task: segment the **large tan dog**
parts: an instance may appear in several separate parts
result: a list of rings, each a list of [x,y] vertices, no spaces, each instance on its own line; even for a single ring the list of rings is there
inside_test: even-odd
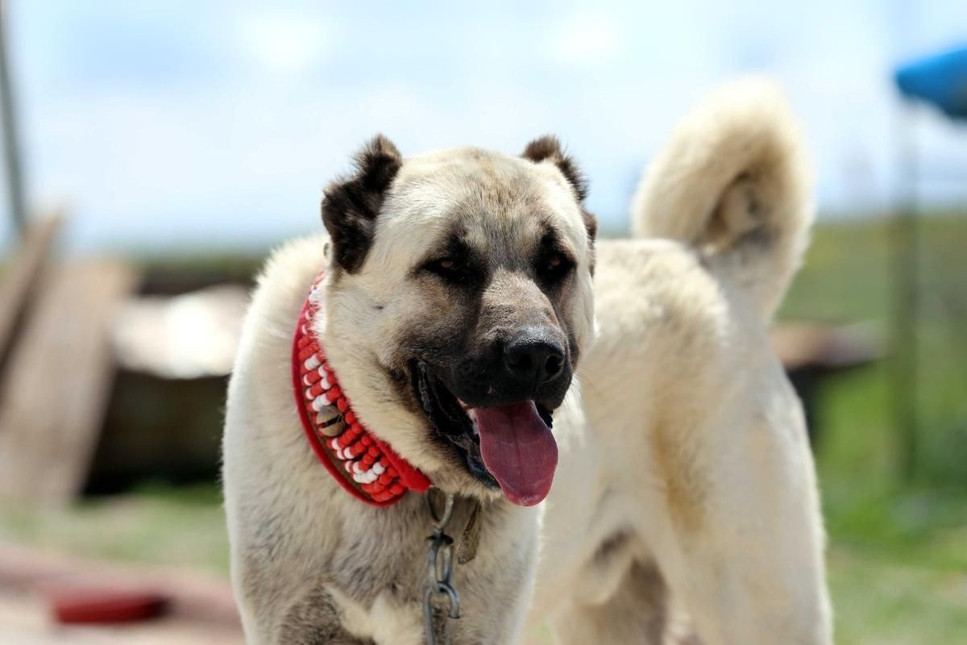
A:
[[[463,616],[449,621],[434,598],[430,637],[448,631],[454,643],[514,643],[548,623],[560,643],[663,643],[690,629],[706,644],[830,643],[830,617],[822,553],[824,540],[813,469],[800,405],[768,343],[766,329],[804,251],[812,215],[808,181],[796,132],[781,96],[763,81],[744,81],[720,91],[683,123],[646,173],[634,201],[634,240],[595,242],[595,221],[582,207],[586,190],[574,163],[551,138],[537,139],[518,157],[469,148],[403,158],[389,141],[379,136],[359,153],[356,173],[327,187],[322,212],[328,235],[293,242],[272,257],[254,295],[229,392],[224,448],[224,479],[234,583],[249,643],[424,643],[423,594],[431,522],[421,495],[409,491],[392,507],[372,507],[348,494],[320,464],[303,435],[289,380],[293,328],[317,274],[326,273],[317,293],[321,314],[312,324],[354,412],[370,431],[457,501],[447,532],[455,537],[460,555],[452,576]]]

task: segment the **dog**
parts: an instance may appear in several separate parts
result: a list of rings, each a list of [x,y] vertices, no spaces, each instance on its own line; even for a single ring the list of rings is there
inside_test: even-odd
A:
[[[819,644],[831,642],[831,615],[823,562],[824,535],[814,472],[801,406],[769,344],[767,329],[806,248],[813,212],[808,168],[797,127],[780,91],[764,80],[745,79],[719,90],[682,121],[643,176],[632,203],[633,240],[597,240],[595,218],[585,209],[586,185],[576,163],[552,136],[536,139],[519,157],[467,147],[404,158],[387,138],[377,135],[356,157],[355,171],[326,187],[321,210],[325,233],[288,243],[270,258],[254,292],[228,392],[223,474],[233,585],[249,643],[514,643],[549,629],[557,643],[592,643]],[[365,435],[368,462],[345,446]]]

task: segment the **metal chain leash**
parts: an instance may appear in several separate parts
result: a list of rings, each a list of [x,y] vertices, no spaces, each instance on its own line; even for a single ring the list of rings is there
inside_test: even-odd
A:
[[[454,502],[454,495],[431,486],[424,495],[428,510],[433,522],[433,534],[428,538],[427,567],[423,598],[423,610],[425,634],[428,645],[451,645],[447,620],[460,618],[460,607],[458,594],[451,584],[451,575],[453,571],[453,538],[445,533],[453,512]],[[448,612],[434,621],[433,603],[434,597],[443,598],[448,604]],[[434,501],[434,497],[443,496],[442,508]],[[438,643],[437,638],[438,631],[443,637],[442,643]]]

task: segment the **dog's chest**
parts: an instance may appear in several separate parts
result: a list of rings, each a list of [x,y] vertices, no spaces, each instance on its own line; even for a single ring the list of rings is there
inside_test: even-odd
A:
[[[453,585],[459,592],[461,618],[452,621],[446,617],[447,605],[438,598],[431,603],[433,629],[439,642],[446,642],[445,633],[456,643],[508,643],[508,634],[518,631],[527,603],[526,586],[521,589],[520,576],[528,576],[533,564],[527,553],[516,553],[516,560],[504,560],[508,566],[496,568],[491,558],[482,571],[472,564],[461,567],[453,578]],[[337,634],[353,643],[380,645],[421,645],[426,642],[424,627],[423,579],[421,575],[386,583],[383,591],[365,594],[366,600],[350,596],[343,585],[325,585],[311,592],[307,602],[317,606],[320,598],[326,598],[334,610],[330,616],[337,624],[327,628],[323,624],[328,617],[319,616],[306,622],[310,633],[318,633],[320,627],[327,633]],[[365,584],[373,584],[372,576]]]
[[[374,523],[368,522],[365,530],[349,530],[355,537],[342,542],[329,562],[325,583],[311,595],[330,598],[342,633],[360,643],[389,644],[425,643],[423,595],[426,581],[429,525],[423,512],[413,513],[406,522],[388,521],[393,511],[383,511],[384,515]],[[452,583],[459,596],[461,618],[452,621],[445,618],[447,607],[442,597],[432,604],[435,631],[440,632],[445,627],[454,643],[505,643],[519,630],[530,596],[530,585],[520,583],[531,579],[536,558],[534,522],[521,522],[516,511],[509,515],[491,508],[481,515],[480,543],[471,561],[460,561],[459,555],[454,560]],[[451,524],[456,555],[465,553],[460,547],[466,532],[468,509],[459,505]]]
[[[377,595],[370,606],[366,608],[345,597],[339,598],[343,626],[346,631],[362,639],[368,639],[379,645],[394,643],[402,645],[422,645],[425,641],[420,609],[417,603],[411,602],[401,604],[398,598],[389,593],[382,593]]]

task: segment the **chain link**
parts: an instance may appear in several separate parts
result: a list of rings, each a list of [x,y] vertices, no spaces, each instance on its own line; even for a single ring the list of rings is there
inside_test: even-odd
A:
[[[451,645],[448,627],[447,619],[458,619],[460,615],[459,595],[450,582],[453,569],[453,538],[445,533],[453,512],[454,496],[431,487],[424,496],[429,513],[433,522],[433,534],[427,538],[428,543],[426,579],[423,597],[424,628],[428,645]],[[439,618],[440,624],[435,624],[433,608],[434,597],[442,598],[447,607],[447,612]],[[433,498],[443,496],[442,508]],[[438,631],[443,637],[442,643],[438,643],[437,638]]]

